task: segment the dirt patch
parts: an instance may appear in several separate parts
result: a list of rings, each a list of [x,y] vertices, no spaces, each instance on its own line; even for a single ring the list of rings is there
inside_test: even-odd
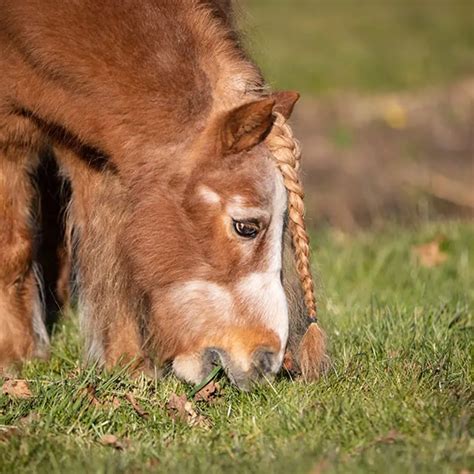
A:
[[[317,100],[303,98],[295,111],[293,122],[294,129],[303,146],[303,165],[308,219],[310,224],[325,222],[346,229],[369,225],[386,218],[412,221],[421,218],[445,216],[474,217],[474,77],[450,86],[413,93],[394,94],[371,97],[344,95]]]

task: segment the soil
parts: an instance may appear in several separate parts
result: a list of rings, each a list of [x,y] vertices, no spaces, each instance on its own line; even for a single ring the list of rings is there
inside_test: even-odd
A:
[[[308,225],[324,222],[346,230],[367,226],[382,220],[416,221],[422,218],[443,217],[459,217],[472,219],[474,215],[474,77],[458,83],[424,91],[371,97],[346,94],[319,99],[303,98],[297,106],[293,118],[293,128],[303,147],[303,180],[305,185]]]

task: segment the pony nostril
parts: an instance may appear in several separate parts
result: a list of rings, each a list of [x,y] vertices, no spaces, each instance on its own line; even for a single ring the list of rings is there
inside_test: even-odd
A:
[[[258,350],[255,354],[253,358],[253,363],[257,370],[262,373],[265,374],[272,372],[274,366],[274,362],[276,355],[274,352],[266,350]]]
[[[204,357],[204,362],[208,365],[213,366],[217,366],[221,365],[221,366],[225,367],[227,363],[227,356],[226,352],[220,349],[213,348],[209,348],[205,350]]]
[[[217,352],[213,350],[209,350],[207,353],[207,358],[208,362],[212,365],[218,365],[220,360],[219,356]]]

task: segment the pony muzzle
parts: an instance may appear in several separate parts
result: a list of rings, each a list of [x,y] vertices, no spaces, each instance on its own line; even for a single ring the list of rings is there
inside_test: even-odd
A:
[[[218,347],[211,347],[204,349],[201,353],[196,353],[186,356],[177,356],[173,362],[173,369],[176,375],[188,382],[196,384],[200,382],[217,366],[221,366],[230,381],[241,390],[247,390],[251,388],[253,384],[272,380],[281,367],[282,361],[280,351],[277,352],[266,346],[259,346],[247,356],[241,354],[237,355]]]

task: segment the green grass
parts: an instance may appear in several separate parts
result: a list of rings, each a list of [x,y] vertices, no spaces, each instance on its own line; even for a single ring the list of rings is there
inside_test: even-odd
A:
[[[342,90],[354,90],[364,92],[373,92],[417,88],[450,82],[474,73],[474,17],[472,0],[247,0],[243,5],[242,27],[251,39],[250,45],[255,57],[273,86],[284,89],[294,89],[307,93],[320,94]]]
[[[81,368],[79,361],[79,343],[74,319],[64,322],[53,339],[53,359],[48,363],[33,363],[25,367],[21,375],[29,380],[34,397],[24,400],[12,400],[0,394],[0,426],[22,425],[18,432],[0,442],[0,473],[37,472],[127,472],[219,473],[229,471],[268,473],[366,473],[454,473],[474,468],[471,415],[472,365],[472,314],[474,299],[474,226],[468,223],[425,224],[412,231],[393,226],[379,232],[368,232],[353,237],[328,231],[316,235],[314,257],[321,279],[321,320],[328,329],[334,368],[321,382],[307,385],[281,380],[250,393],[241,393],[222,380],[222,395],[215,404],[197,403],[197,410],[213,423],[212,430],[194,427],[171,420],[164,406],[171,393],[187,393],[191,388],[170,377],[156,382],[145,380],[131,381],[121,374],[105,374],[90,368]],[[431,269],[420,267],[411,255],[411,246],[430,240],[440,234],[445,236],[444,250],[449,254],[444,264]],[[102,446],[98,441],[106,432],[130,440],[124,451]],[[149,416],[141,418],[123,398],[128,391],[132,391]],[[94,387],[101,405],[92,405],[83,391],[85,387]],[[115,396],[122,399],[121,406],[114,408],[106,401]],[[25,422],[24,416],[35,413],[34,421]]]

